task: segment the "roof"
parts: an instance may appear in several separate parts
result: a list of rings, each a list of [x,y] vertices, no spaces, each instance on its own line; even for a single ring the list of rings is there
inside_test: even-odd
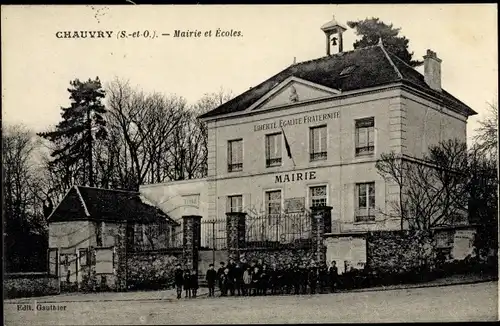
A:
[[[177,225],[175,221],[156,207],[148,203],[139,192],[107,189],[79,186],[75,185],[69,190],[60,203],[48,218],[49,223],[53,222],[87,220],[97,220],[121,222],[148,223],[152,223],[165,222]]]
[[[424,76],[393,54],[387,51],[382,44],[371,46],[299,63],[292,65],[258,85],[252,88],[214,109],[199,116],[202,119],[232,113],[242,112],[258,100],[277,85],[292,76],[297,77],[321,85],[342,91],[352,91],[400,82],[424,92],[442,101],[444,105],[467,116],[478,114],[468,106],[444,90],[440,92],[433,90],[425,83]],[[349,75],[340,76],[341,71],[350,66],[357,66]]]

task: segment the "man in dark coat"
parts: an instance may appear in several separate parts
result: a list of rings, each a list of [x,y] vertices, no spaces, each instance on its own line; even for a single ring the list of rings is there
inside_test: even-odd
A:
[[[195,298],[197,297],[197,293],[199,286],[198,275],[197,271],[193,269],[191,272],[190,281],[190,286],[192,293],[192,297]]]
[[[300,292],[301,294],[305,294],[307,293],[308,277],[308,271],[307,267],[303,264],[300,265],[299,272],[300,286],[301,290]]]
[[[174,281],[177,292],[177,299],[179,299],[181,298],[183,283],[184,283],[184,279],[183,275],[184,271],[181,269],[181,265],[179,264],[178,263],[175,267],[174,274]]]
[[[312,262],[308,269],[308,281],[310,289],[310,294],[315,294],[316,292],[317,285],[318,281],[318,269],[315,263],[316,262]]]
[[[209,297],[213,297],[215,292],[215,285],[217,278],[217,273],[214,269],[214,265],[212,264],[210,264],[206,274],[206,279],[209,291]]]
[[[231,258],[226,268],[229,270],[228,279],[228,289],[232,297],[233,296],[235,295],[235,270],[236,266],[235,261]]]
[[[281,273],[278,269],[275,263],[273,263],[272,266],[271,270],[269,272],[269,284],[271,288],[271,294],[274,295],[278,294],[281,287]]]
[[[302,271],[297,263],[296,263],[293,268],[291,273],[291,277],[293,284],[294,290],[294,294],[299,294],[302,280]]]
[[[332,293],[335,292],[335,287],[338,281],[338,269],[336,265],[336,261],[334,259],[331,263],[331,265],[328,271],[330,287],[330,289]]]
[[[236,263],[233,270],[234,286],[236,293],[239,297],[241,295],[243,286],[243,273],[244,271],[239,263]]]

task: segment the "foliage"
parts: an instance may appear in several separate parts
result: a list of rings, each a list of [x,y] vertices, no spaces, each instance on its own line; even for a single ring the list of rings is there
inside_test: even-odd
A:
[[[347,23],[349,27],[355,29],[358,36],[362,37],[353,44],[354,49],[375,45],[379,42],[379,38],[381,38],[385,48],[392,53],[411,66],[414,67],[422,65],[423,61],[412,60],[413,52],[409,52],[408,48],[409,46],[409,40],[403,36],[399,36],[400,28],[394,28],[392,24],[388,25],[376,18],[367,18],[364,20],[354,21],[350,21]]]
[[[79,184],[94,186],[94,165],[93,150],[94,142],[107,138],[107,132],[105,128],[106,123],[104,117],[106,110],[104,106],[101,102],[105,95],[98,77],[95,79],[82,82],[78,79],[70,81],[71,88],[68,89],[70,96],[71,103],[69,107],[62,107],[62,119],[53,131],[44,132],[37,134],[41,137],[47,139],[55,145],[51,154],[54,160],[48,165],[59,174],[63,175],[67,186],[69,179],[77,178]]]

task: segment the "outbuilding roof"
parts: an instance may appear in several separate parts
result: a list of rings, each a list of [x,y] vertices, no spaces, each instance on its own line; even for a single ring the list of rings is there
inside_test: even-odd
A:
[[[462,114],[468,116],[477,114],[474,110],[444,90],[440,92],[431,89],[425,81],[423,75],[393,54],[387,51],[382,44],[371,46],[299,63],[292,65],[258,85],[252,88],[214,109],[199,116],[200,119],[215,117],[226,114],[242,112],[287,78],[293,76],[321,85],[342,91],[349,91],[358,90],[400,82],[425,93],[441,101],[445,106]],[[347,74],[341,74],[347,67],[355,67]]]
[[[175,225],[179,224],[159,209],[148,202],[139,192],[88,187],[75,185],[69,190],[60,203],[48,218],[48,222],[72,221],[83,220],[97,220],[121,222],[144,223],[143,224],[165,222]]]

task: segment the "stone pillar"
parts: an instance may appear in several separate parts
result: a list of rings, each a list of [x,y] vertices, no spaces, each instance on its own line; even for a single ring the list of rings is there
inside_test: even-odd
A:
[[[183,220],[183,256],[184,262],[188,268],[193,269],[196,271],[198,270],[198,253],[201,240],[201,216],[195,215],[182,216]]]
[[[227,241],[227,245],[229,257],[231,257],[236,260],[239,260],[239,249],[245,247],[245,221],[246,213],[242,212],[226,212],[226,223]]]
[[[115,287],[117,291],[126,291],[127,289],[128,268],[127,255],[128,248],[127,243],[127,227],[128,223],[118,224],[117,232],[115,236],[115,251],[113,264],[115,265],[116,276],[115,281]]]
[[[313,247],[316,253],[316,257],[315,259],[318,265],[326,262],[326,247],[324,244],[324,233],[331,233],[331,211],[332,207],[326,206],[317,206],[315,207],[311,207],[311,227],[313,243]]]

